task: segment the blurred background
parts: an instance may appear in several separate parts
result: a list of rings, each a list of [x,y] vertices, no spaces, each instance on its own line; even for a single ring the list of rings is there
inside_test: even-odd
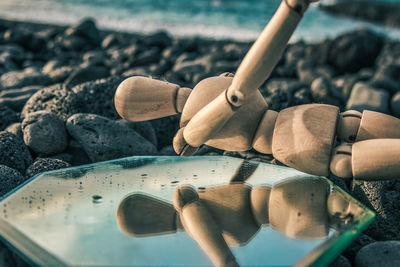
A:
[[[281,1],[277,0],[0,0],[0,17],[13,20],[31,21],[65,25],[76,23],[84,17],[91,17],[95,18],[99,27],[105,29],[110,29],[133,32],[153,32],[159,30],[166,30],[176,36],[199,36],[220,39],[251,40],[256,38],[271,17]],[[343,1],[323,0],[318,3],[312,4],[291,41],[302,39],[306,41],[318,41],[327,37],[332,37],[344,32],[367,27],[379,32],[384,32],[393,38],[400,39],[400,31],[395,28],[377,25],[370,22],[337,15],[342,11],[351,10],[347,6],[356,1],[350,0]],[[334,13],[328,13],[322,10],[321,5],[329,6],[339,3],[344,3],[346,7],[341,6]],[[366,3],[379,3],[400,4],[400,0],[377,0]],[[371,5],[364,4],[365,8]]]

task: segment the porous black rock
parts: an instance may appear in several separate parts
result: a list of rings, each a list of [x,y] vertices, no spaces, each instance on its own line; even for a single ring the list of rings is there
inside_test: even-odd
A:
[[[158,144],[157,148],[160,149],[164,147],[172,144],[173,137],[174,137],[179,128],[179,121],[180,117],[177,115],[173,116],[171,116],[157,119],[153,120],[150,121],[153,126],[156,133],[157,139],[157,144]]]
[[[13,189],[23,182],[25,181],[25,177],[19,172],[16,170],[5,165],[0,164],[0,197],[1,197],[5,194]]]
[[[352,266],[350,262],[347,258],[342,255],[340,255],[328,266],[331,267],[350,267]]]
[[[69,167],[71,166],[69,163],[59,159],[49,158],[36,158],[36,160],[28,167],[26,171],[26,175],[27,177],[31,177],[42,172],[60,169]]]
[[[323,77],[319,77],[312,82],[311,87],[311,93],[315,102],[320,103],[324,103],[338,106],[339,107],[343,107],[345,102],[345,99],[340,88],[339,88],[328,79]]]
[[[394,95],[391,100],[391,110],[394,116],[400,118],[400,91]]]
[[[93,81],[84,83],[76,86],[72,88],[72,92],[76,101],[74,101],[74,107],[73,109],[75,113],[90,113],[95,114],[114,119],[120,118],[115,109],[113,101],[115,92],[118,86],[123,79],[119,77],[110,77],[110,78]]]
[[[23,134],[23,138],[26,145],[33,151],[39,155],[51,155],[63,152],[66,148],[68,143],[68,138],[64,123],[58,116],[53,113],[46,111],[36,111],[38,112],[28,113],[25,118],[22,122],[21,127]]]
[[[355,260],[355,267],[373,267],[377,266],[394,267],[400,266],[400,241],[394,240],[390,240],[392,241],[387,241],[375,242],[368,245],[362,248],[357,254]]]
[[[11,89],[4,90],[0,92],[0,103],[4,104],[11,108],[11,109],[15,111],[20,112],[23,107],[29,98],[40,89],[41,89],[41,86],[28,86],[26,87]]]
[[[28,149],[24,143],[22,139],[9,132],[3,131],[0,134],[0,164],[5,165],[9,167],[17,170],[24,175],[26,169],[32,162],[32,158],[30,153]]]
[[[19,117],[16,112],[11,109],[6,105],[5,104],[0,102],[0,131],[3,131],[6,127],[15,122],[19,122]],[[1,97],[0,99],[1,101]]]
[[[332,40],[332,43],[330,47],[328,58],[328,62],[337,69],[342,72],[355,72],[364,67],[372,66],[374,63],[376,58],[380,52],[383,45],[383,37],[369,30],[362,29],[357,31],[341,35]]]
[[[44,110],[55,113],[58,116],[64,121],[70,116],[76,112],[75,107],[77,106],[76,101],[76,95],[72,92],[66,89],[63,84],[57,84],[52,86],[43,88],[37,92],[28,100],[23,108],[21,114],[22,119],[29,113],[37,111]]]
[[[155,146],[148,141],[143,137],[127,126],[122,124],[117,123],[113,120],[94,114],[84,114],[80,113],[70,117],[67,122],[67,129],[70,135],[81,144],[89,157],[94,162],[107,160],[135,155],[152,155],[157,154],[157,150]]]
[[[15,123],[13,123],[8,126],[5,130],[6,131],[12,133],[22,139],[23,139],[23,135],[21,127],[21,123],[19,122]]]
[[[378,241],[385,240],[394,240],[392,239],[400,240],[400,227],[399,223],[400,219],[400,179],[392,179],[394,180],[380,181],[356,181],[353,187],[352,195],[359,200],[365,205],[376,212],[376,218],[365,232],[367,234]]]

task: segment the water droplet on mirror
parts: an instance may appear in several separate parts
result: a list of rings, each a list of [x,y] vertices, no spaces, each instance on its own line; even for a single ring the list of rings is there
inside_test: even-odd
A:
[[[102,197],[102,196],[97,195],[93,195],[92,198],[92,202],[96,204],[101,203],[103,198]]]

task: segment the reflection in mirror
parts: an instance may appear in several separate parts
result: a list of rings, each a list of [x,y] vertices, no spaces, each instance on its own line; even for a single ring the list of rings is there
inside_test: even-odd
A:
[[[154,196],[137,193],[129,195],[122,200],[119,206],[117,214],[118,225],[124,233],[137,237],[141,237],[171,233],[181,230],[185,231],[197,242],[204,252],[216,266],[238,266],[229,246],[246,246],[263,226],[268,225],[289,238],[306,240],[326,238],[330,228],[335,227],[334,223],[338,221],[337,218],[351,218],[352,211],[359,206],[352,205],[336,191],[332,190],[329,184],[323,179],[316,177],[301,177],[280,182],[271,187],[266,185],[252,186],[243,182],[235,182],[223,185],[196,188],[190,185],[182,185],[175,190],[172,201],[173,205]]]

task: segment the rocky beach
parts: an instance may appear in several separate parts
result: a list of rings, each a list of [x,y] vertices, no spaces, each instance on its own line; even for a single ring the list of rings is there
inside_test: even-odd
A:
[[[33,23],[0,20],[0,197],[27,179],[41,172],[135,155],[176,155],[172,147],[172,138],[178,129],[179,115],[143,122],[129,122],[121,119],[116,112],[113,103],[113,97],[118,84],[124,79],[131,76],[149,76],[192,88],[202,79],[226,72],[234,72],[252,43],[229,40],[214,40],[197,37],[193,38],[177,38],[164,31],[148,34],[136,34],[98,30],[95,20],[88,18],[75,25],[67,27]],[[366,109],[382,112],[400,118],[400,42],[366,29],[361,29],[315,43],[298,42],[289,44],[282,58],[268,80],[261,86],[260,91],[271,109],[278,111],[290,106],[311,103],[324,103],[339,106],[342,111],[349,109],[361,110]],[[376,212],[376,219],[360,237],[336,259],[332,266],[399,266],[400,259],[400,180],[377,182],[347,181],[331,175],[330,179],[368,207]],[[204,145],[196,155],[224,155],[279,164],[271,155],[264,155],[254,151],[238,152],[222,151]],[[0,266],[26,266],[25,262],[0,243]]]

